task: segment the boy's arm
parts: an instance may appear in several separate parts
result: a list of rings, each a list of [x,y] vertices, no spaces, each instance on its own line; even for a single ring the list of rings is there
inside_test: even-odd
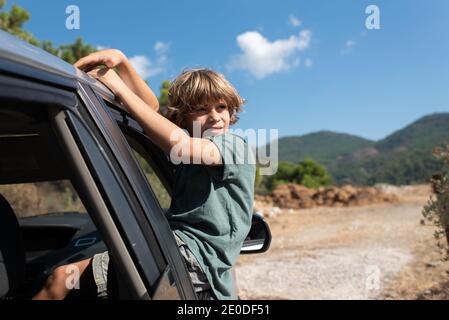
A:
[[[157,111],[159,108],[159,103],[157,98],[151,89],[138,74],[125,55],[120,50],[114,49],[108,49],[104,50],[98,51],[81,58],[73,65],[87,72],[100,65],[104,65],[110,68],[117,68],[118,71],[125,84],[150,107]]]
[[[222,160],[220,152],[214,143],[206,139],[190,137],[186,132],[143,102],[123,81],[112,69],[96,69],[89,72],[89,74],[98,79],[111,89],[116,96],[123,102],[128,111],[141,126],[154,143],[160,147],[165,153],[171,156],[177,156],[178,159],[183,159],[182,162],[190,161],[189,163],[212,165],[222,165]]]
[[[117,66],[118,71],[120,76],[128,87],[139,97],[147,104],[155,110],[158,111],[159,107],[159,103],[157,98],[151,89],[143,79],[139,75],[126,57],[125,58],[122,63]]]

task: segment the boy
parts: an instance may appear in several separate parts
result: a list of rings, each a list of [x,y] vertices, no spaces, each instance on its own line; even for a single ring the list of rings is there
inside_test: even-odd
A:
[[[177,169],[171,205],[167,217],[187,266],[196,292],[201,299],[235,299],[231,273],[244,240],[250,229],[254,194],[255,160],[251,150],[243,139],[228,132],[229,126],[237,122],[243,101],[233,87],[222,75],[207,69],[187,70],[177,77],[169,89],[167,119],[158,113],[158,101],[153,92],[138,75],[125,56],[119,50],[111,49],[97,52],[79,60],[74,64],[107,85],[140,124],[150,139],[166,153]],[[80,288],[86,283],[95,283],[96,291],[99,296],[107,296],[109,257],[106,252],[76,263],[82,274]],[[45,286],[33,299],[64,299],[71,291],[65,287],[66,265],[57,268],[49,278]],[[97,69],[98,65],[106,65],[105,69]],[[112,68],[118,69],[119,76]]]

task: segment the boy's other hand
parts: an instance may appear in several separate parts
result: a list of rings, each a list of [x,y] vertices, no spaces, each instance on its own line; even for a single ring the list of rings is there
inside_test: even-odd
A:
[[[106,67],[111,68],[117,67],[121,64],[126,60],[126,56],[119,50],[115,49],[106,49],[90,54],[87,56],[80,59],[74,63],[74,66],[86,72],[90,71],[95,68],[101,65],[105,65]]]

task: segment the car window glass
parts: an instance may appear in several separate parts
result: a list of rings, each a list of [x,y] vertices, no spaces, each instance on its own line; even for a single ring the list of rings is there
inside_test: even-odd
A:
[[[149,162],[139,152],[132,148],[134,154],[140,166],[144,172],[147,179],[153,190],[160,205],[164,209],[168,209],[170,205],[171,201],[171,197],[159,178],[156,174]],[[148,154],[145,155],[148,156]]]

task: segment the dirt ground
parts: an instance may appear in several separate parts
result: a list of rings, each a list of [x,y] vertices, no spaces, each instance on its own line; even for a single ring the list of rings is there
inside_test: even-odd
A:
[[[240,256],[236,269],[238,282],[239,294],[242,299],[449,299],[449,263],[441,260],[442,256],[433,237],[434,227],[422,224],[422,207],[426,202],[430,193],[428,185],[398,189],[394,191],[401,197],[399,202],[340,208],[321,207],[309,209],[283,209],[273,218],[267,219],[272,232],[272,243],[269,251],[262,254]]]

